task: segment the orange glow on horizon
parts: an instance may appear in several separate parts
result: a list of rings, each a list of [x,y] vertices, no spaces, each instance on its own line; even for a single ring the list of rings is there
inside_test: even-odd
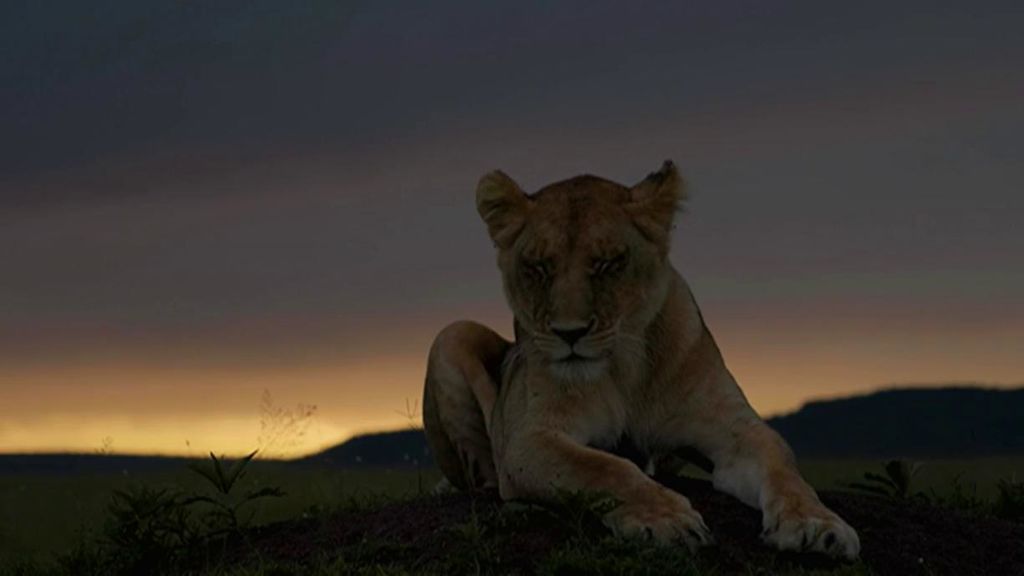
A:
[[[402,358],[400,362],[378,359],[336,367],[284,368],[276,370],[214,369],[185,370],[138,366],[120,367],[111,365],[87,368],[47,369],[0,373],[0,381],[19,384],[0,401],[0,453],[57,452],[106,452],[130,454],[201,455],[211,452],[235,456],[259,448],[268,457],[295,457],[319,451],[361,433],[402,428],[419,424],[418,401],[422,379],[422,358]],[[297,414],[298,404],[317,405],[312,416],[289,427],[286,415]],[[274,408],[286,413],[275,420],[260,409],[263,392],[270,392]],[[345,382],[360,382],[359,386],[344,387]],[[414,414],[407,414],[407,399]]]
[[[292,457],[312,453],[360,433],[418,426],[424,359],[420,354],[370,358],[327,367],[284,367],[276,369],[169,369],[165,367],[107,365],[88,368],[44,369],[0,373],[0,383],[18,383],[0,388],[10,391],[0,404],[0,452],[95,452],[104,450],[116,453],[204,456],[209,451],[235,456],[260,447],[261,423],[260,398],[264,390],[270,391],[275,406],[287,411],[299,403],[317,404],[317,413],[306,423],[302,437],[289,438],[287,431],[274,446],[262,446],[267,456]],[[1017,384],[1019,380],[1019,357],[1012,343],[1019,341],[1012,333],[983,339],[966,331],[956,333],[936,331],[832,334],[827,338],[793,329],[768,337],[728,318],[715,333],[728,364],[754,407],[767,416],[794,410],[808,400],[868,392],[883,386],[955,383],[959,382]],[[414,414],[406,414],[407,402]]]
[[[236,456],[260,447],[268,457],[293,457],[312,453],[361,433],[406,428],[420,423],[419,406],[427,351],[435,319],[421,319],[398,334],[377,334],[366,342],[364,351],[350,350],[352,356],[275,362],[273,351],[262,355],[261,362],[227,361],[212,353],[206,361],[182,363],[185,353],[168,348],[166,356],[150,357],[129,350],[119,357],[100,354],[87,355],[91,360],[67,358],[64,365],[34,363],[0,368],[0,453],[105,451],[130,454],[203,455],[209,451]],[[1019,324],[1011,318],[960,321],[948,315],[936,321],[929,316],[910,318],[884,313],[869,317],[810,302],[795,306],[741,307],[712,301],[703,310],[728,365],[754,407],[765,417],[795,410],[808,400],[864,393],[883,387],[961,383],[1009,386],[1022,384],[1019,343],[1024,337]],[[317,406],[313,416],[267,443],[261,399],[269,391],[274,409],[286,416],[301,404]],[[502,331],[508,317],[492,309],[474,315]],[[347,348],[324,339],[323,347]]]

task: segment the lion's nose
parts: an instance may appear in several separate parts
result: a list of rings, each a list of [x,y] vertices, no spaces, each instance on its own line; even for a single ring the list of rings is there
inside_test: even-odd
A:
[[[593,321],[587,324],[577,323],[563,323],[551,325],[551,332],[571,346],[590,332],[593,326]]]

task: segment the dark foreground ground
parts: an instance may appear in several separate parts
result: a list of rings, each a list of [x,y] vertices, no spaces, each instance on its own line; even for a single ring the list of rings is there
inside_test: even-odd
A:
[[[822,492],[822,500],[858,530],[862,543],[862,561],[852,565],[837,563],[822,557],[777,553],[759,543],[760,515],[732,498],[712,490],[709,483],[689,478],[664,481],[688,495],[714,532],[718,544],[692,557],[679,548],[660,548],[609,538],[598,523],[600,503],[575,501],[570,497],[554,511],[519,505],[503,505],[492,495],[448,494],[318,515],[309,519],[276,524],[259,529],[237,552],[237,566],[258,558],[262,566],[277,566],[271,573],[472,574],[778,574],[983,575],[1024,576],[1024,525],[921,503],[839,492]]]

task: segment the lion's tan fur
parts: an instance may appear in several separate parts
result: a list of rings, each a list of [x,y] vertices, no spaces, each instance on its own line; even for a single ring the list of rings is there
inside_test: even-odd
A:
[[[454,485],[467,489],[495,485],[504,499],[552,500],[561,489],[608,493],[622,503],[604,518],[609,527],[623,534],[645,534],[663,542],[678,540],[694,547],[711,542],[707,526],[685,497],[658,484],[633,463],[605,451],[625,437],[654,460],[685,448],[697,450],[713,463],[715,486],[764,511],[765,540],[781,549],[812,549],[854,558],[860,550],[855,531],[822,504],[796,470],[791,450],[753,411],[727,368],[687,284],[667,259],[673,221],[685,198],[683,183],[673,164],[669,163],[632,188],[585,175],[553,184],[529,196],[501,171],[484,175],[477,189],[477,206],[496,248],[506,296],[515,318],[516,342],[507,342],[488,328],[472,322],[458,322],[441,331],[430,353],[424,400],[424,421],[428,439],[441,469]]]

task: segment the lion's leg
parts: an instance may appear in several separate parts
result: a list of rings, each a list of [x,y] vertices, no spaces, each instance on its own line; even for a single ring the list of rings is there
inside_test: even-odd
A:
[[[758,419],[732,431],[736,442],[730,451],[719,455],[715,464],[713,479],[715,486],[762,510],[764,540],[782,550],[811,550],[841,556],[852,559],[858,556],[860,547],[858,535],[846,522],[822,504],[814,490],[800,475],[792,451],[777,433]]]
[[[650,478],[631,461],[579,443],[562,431],[529,427],[524,431],[517,431],[506,446],[500,466],[501,479],[500,486],[502,498],[556,502],[566,493],[582,492],[588,495],[609,497],[618,504],[603,517],[604,523],[616,533],[625,536],[649,537],[660,543],[682,542],[693,548],[711,543],[712,539],[708,527],[686,497],[666,488]]]
[[[856,532],[837,515],[822,504],[814,490],[800,475],[792,451],[779,434],[762,421],[749,405],[730,375],[725,372],[715,386],[700,387],[706,408],[701,416],[694,415],[689,426],[698,432],[691,437],[694,446],[713,462],[712,478],[715,487],[762,511],[764,541],[780,549],[816,551],[853,559],[859,554],[860,544]]]
[[[472,322],[463,321],[454,323],[442,330],[435,339],[429,355],[423,402],[423,417],[426,436],[437,464],[451,484],[459,488],[471,490],[486,487],[496,487],[497,482],[489,432],[491,414],[497,391],[497,385],[492,375],[497,375],[510,344],[490,329]]]

